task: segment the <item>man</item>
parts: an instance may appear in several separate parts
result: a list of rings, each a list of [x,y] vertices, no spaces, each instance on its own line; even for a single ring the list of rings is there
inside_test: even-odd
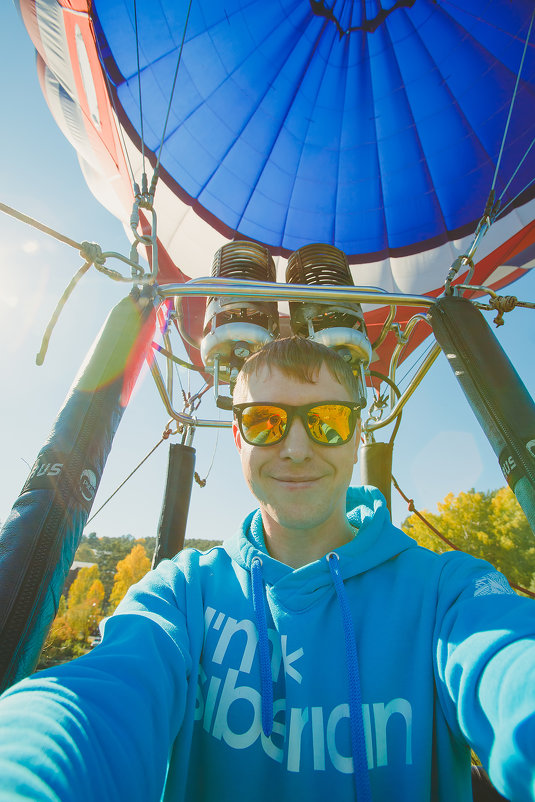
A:
[[[514,594],[503,577],[488,564],[459,553],[437,555],[427,551],[391,524],[381,493],[369,487],[347,491],[356,457],[359,434],[358,387],[349,368],[332,350],[294,337],[271,344],[247,360],[234,391],[234,435],[246,480],[260,504],[234,539],[204,554],[190,549],[162,564],[131,590],[105,628],[103,642],[89,654],[62,667],[37,674],[7,692],[0,703],[0,799],[75,800],[174,800],[359,800],[416,802],[472,800],[469,745],[475,749],[501,791],[513,800],[535,799],[535,617],[533,603]]]

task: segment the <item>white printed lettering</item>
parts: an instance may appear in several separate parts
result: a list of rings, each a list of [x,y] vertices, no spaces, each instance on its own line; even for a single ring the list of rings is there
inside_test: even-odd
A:
[[[258,643],[256,624],[249,619],[237,620],[208,606],[205,612],[205,629],[215,641],[211,667],[226,664],[224,669],[218,672],[224,676],[208,676],[200,667],[194,715],[205,731],[234,749],[245,749],[260,741],[263,752],[270,758],[295,773],[311,767],[315,771],[325,771],[328,762],[339,772],[349,775],[353,771],[349,706],[346,701],[330,709],[324,706],[288,707],[285,697],[273,700],[273,730],[268,737],[262,731],[262,702],[257,665],[251,685],[237,685],[240,673],[251,674]],[[404,750],[405,764],[412,765],[412,708],[410,702],[402,698],[396,698],[386,703],[378,703],[370,704],[362,704],[363,727],[368,768],[388,766],[389,757],[397,762],[404,757],[399,752],[399,743]],[[301,685],[304,673],[303,668],[299,672],[295,664],[305,655],[302,646],[289,651],[287,635],[268,628],[271,653],[271,674],[274,683],[280,682],[281,668],[286,676]],[[204,670],[211,663],[206,642],[204,654]],[[390,718],[397,713],[403,717],[389,726]],[[477,585],[475,595],[488,590]],[[232,668],[227,667],[231,659],[234,664]],[[405,744],[401,730],[405,728]],[[310,731],[305,730],[310,721]]]
[[[236,619],[229,617],[226,622],[213,655],[213,662],[221,664],[225,656],[226,651],[233,635],[241,631],[245,632],[247,637],[246,649],[244,649],[239,671],[246,673],[250,673],[254,655],[258,639],[256,629],[252,621],[247,619],[237,622]]]
[[[214,629],[219,630],[224,620],[225,616],[225,614],[221,612],[218,616],[214,624]]]
[[[323,707],[311,707],[311,713],[313,744],[313,762],[314,770],[325,770],[325,755],[324,732]]]
[[[405,720],[406,730],[406,752],[405,761],[407,765],[412,765],[412,709],[410,703],[404,699],[398,698],[390,701],[386,706],[382,703],[377,703],[373,704],[373,711],[375,723],[375,730],[377,757],[377,767],[388,765],[387,740],[387,726],[389,718],[393,715],[397,713],[401,714]]]
[[[364,728],[365,742],[367,757],[368,769],[372,769],[374,765],[373,762],[372,729],[371,720],[370,707],[367,703],[362,705],[363,724]]]
[[[301,748],[301,738],[303,730],[308,721],[309,717],[308,708],[291,708],[290,713],[288,749],[288,763],[287,765],[288,771],[299,772],[300,768]]]
[[[252,745],[259,736],[261,729],[260,723],[261,719],[261,698],[259,692],[253,688],[246,686],[236,686],[236,680],[239,672],[233,668],[228,670],[218,707],[213,729],[213,736],[219,740],[223,739],[229,746],[235,749],[244,749]],[[252,719],[248,729],[241,733],[236,733],[231,730],[228,720],[228,715],[231,705],[239,700],[246,700],[252,708]],[[242,711],[245,706],[241,704]],[[241,720],[246,720],[244,715]]]
[[[338,771],[348,774],[353,772],[353,760],[352,756],[345,757],[339,753],[336,746],[336,729],[339,722],[344,718],[349,718],[349,706],[346,702],[335,707],[330,714],[327,725],[327,733],[326,731],[328,753],[333,764]]]
[[[211,607],[207,607],[205,611],[204,620],[205,618],[205,631],[206,633],[209,628],[211,623],[214,615],[215,615],[215,609]]]
[[[275,682],[278,680],[282,664],[282,656],[280,638],[277,632],[272,629],[268,629],[268,638],[272,646],[271,667],[272,680]]]
[[[282,634],[281,639],[282,655],[286,674],[294,679],[300,684],[302,680],[302,676],[291,664],[301,657],[304,653],[301,647],[290,654],[287,654],[287,636]]]

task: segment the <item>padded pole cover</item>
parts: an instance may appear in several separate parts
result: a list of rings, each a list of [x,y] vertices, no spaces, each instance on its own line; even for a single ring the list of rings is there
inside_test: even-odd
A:
[[[429,313],[436,338],[465,394],[498,459],[503,473],[524,511],[532,529],[535,533],[535,405],[526,388],[480,312],[469,300],[454,295],[439,299],[432,307]]]
[[[153,560],[153,568],[162,560],[172,558],[183,548],[194,473],[196,452],[193,447],[181,444],[170,444],[167,479],[158,530],[156,545]]]
[[[384,496],[386,500],[389,511],[391,511],[391,494],[392,472],[393,444],[380,442],[374,442],[361,445],[359,451],[359,456],[361,476],[361,482],[365,485],[370,485],[379,489]]]
[[[111,313],[68,394],[47,441],[41,450],[18,499],[0,533],[0,691],[29,674],[35,667],[48,630],[57,610],[65,579],[71,565],[95,496],[113,439],[153,336],[156,315],[153,300],[134,290]]]

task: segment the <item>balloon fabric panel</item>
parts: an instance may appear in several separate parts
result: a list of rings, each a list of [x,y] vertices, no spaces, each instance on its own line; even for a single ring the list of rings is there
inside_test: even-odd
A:
[[[324,17],[314,15],[307,0],[274,4],[233,2],[225,6],[207,0],[193,4],[161,164],[183,190],[232,230],[276,248],[294,249],[308,242],[331,241],[350,255],[398,250],[436,239],[444,240],[481,217],[492,178],[529,20],[530,3],[469,3],[462,9],[421,0],[410,7],[394,9],[371,34],[354,31],[340,38],[336,25]],[[137,3],[145,143],[149,150],[158,150],[186,13],[169,0],[156,7],[150,2]],[[97,0],[95,6],[102,33],[124,81],[117,85],[118,99],[132,126],[140,133],[137,64],[132,4]],[[503,187],[534,134],[533,127],[524,125],[532,107],[535,58],[528,52],[498,187]],[[355,3],[348,23],[362,22],[360,5]],[[511,193],[522,188],[520,175]]]
[[[398,9],[394,0],[362,3],[335,1],[332,11],[308,0],[283,0],[279,2],[194,0],[167,126],[156,202],[161,283],[209,275],[213,253],[228,240],[250,238],[267,244],[276,260],[277,280],[284,281],[288,253],[310,242],[331,242],[347,253],[355,283],[394,292],[440,294],[447,271],[456,257],[466,252],[488,196],[532,11],[532,0],[467,0],[462,5],[447,1],[417,0]],[[77,151],[87,183],[99,200],[128,226],[133,202],[131,169],[139,183],[143,166],[133,0],[95,0],[90,18],[75,0],[20,0],[23,17],[40,54],[39,71],[45,97],[58,124]],[[149,180],[160,144],[188,8],[188,3],[137,1],[145,163]],[[530,265],[529,248],[534,244],[535,189],[535,184],[492,225],[478,249],[474,281],[500,289]],[[527,51],[496,186],[498,196],[535,138],[535,30]],[[502,201],[516,196],[535,177],[535,150],[533,146]],[[387,310],[365,309],[372,341],[378,335]],[[203,298],[185,304],[196,312],[188,317],[197,337],[201,330]],[[395,340],[390,334],[374,367],[385,368]],[[395,321],[403,325],[415,310],[399,306]],[[424,336],[425,326],[420,326],[410,347]]]

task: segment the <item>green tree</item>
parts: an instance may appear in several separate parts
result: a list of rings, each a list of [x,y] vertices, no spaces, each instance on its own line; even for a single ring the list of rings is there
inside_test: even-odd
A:
[[[141,544],[136,544],[126,557],[118,562],[111,593],[108,612],[113,612],[126,593],[129,587],[139,581],[150,569],[151,565],[144,548]]]
[[[94,532],[83,538],[76,553],[76,559],[82,560],[82,555],[87,544],[91,548],[93,556],[92,560],[97,562],[99,569],[100,578],[104,586],[106,599],[109,597],[113,584],[117,563],[127,555],[131,550],[134,543],[134,539],[131,535],[127,535],[120,537],[106,537],[98,538]]]
[[[89,636],[95,634],[98,624],[103,616],[103,605],[105,594],[105,589],[100,579],[98,565],[87,568],[82,568],[73,582],[69,590],[66,614],[67,621],[75,632],[77,640],[83,645],[89,647]]]
[[[81,568],[71,585],[68,595],[68,609],[72,609],[85,603],[88,597],[89,593],[95,591],[94,585],[97,581],[103,589],[102,583],[100,582],[98,565],[94,565],[89,567]]]
[[[76,657],[80,652],[78,651],[75,634],[67,620],[66,615],[66,601],[64,596],[62,595],[59,602],[58,611],[49,631],[41,652],[36,670],[39,670],[63,663]]]
[[[135,583],[149,570],[155,546],[156,537],[147,537],[136,540],[130,535],[114,538],[105,537],[99,538],[94,531],[82,537],[74,559],[86,562],[97,562],[90,568],[81,569],[69,589],[68,598],[61,596],[57,614],[51,628],[40,658],[38,669],[64,662],[88,651],[91,646],[91,637],[98,632],[98,624],[103,616],[104,609],[108,606],[111,614],[130,586]],[[185,546],[205,551],[215,545],[220,545],[221,541],[197,539],[185,540]],[[139,546],[132,559],[132,552]]]
[[[43,648],[37,668],[43,668],[61,663],[86,653],[91,647],[90,638],[98,632],[98,625],[103,616],[104,587],[99,577],[98,565],[82,568],[71,585],[67,600],[61,596],[56,617],[53,622]]]
[[[138,544],[143,546],[146,552],[148,558],[152,565],[152,560],[155,548],[156,541],[156,537],[145,537],[143,538],[139,538],[134,541],[136,545]]]
[[[513,492],[507,487],[490,492],[478,492],[474,490],[448,495],[442,504],[438,504],[438,515],[425,511],[424,515],[434,527],[458,548],[477,557],[487,560],[506,575],[510,582],[529,588],[535,579],[535,538]],[[438,538],[414,513],[401,524],[404,531],[424,546],[438,553],[451,550],[451,547]]]
[[[100,578],[104,585],[107,600],[109,598],[113,584],[117,563],[131,551],[133,546],[138,544],[143,546],[148,558],[152,562],[156,541],[156,537],[145,537],[134,540],[130,534],[115,538],[106,537],[98,538],[94,532],[83,536],[75,556],[77,560],[97,563],[99,567]],[[216,545],[221,545],[221,540],[185,539],[184,548],[190,547],[205,551]]]
[[[206,551],[210,549],[215,546],[221,545],[223,541],[218,540],[192,539],[186,539],[184,543],[184,548],[193,548],[197,549],[201,551]]]
[[[85,542],[81,542],[76,552],[75,559],[82,562],[95,562],[95,554],[94,550],[86,540]]]

